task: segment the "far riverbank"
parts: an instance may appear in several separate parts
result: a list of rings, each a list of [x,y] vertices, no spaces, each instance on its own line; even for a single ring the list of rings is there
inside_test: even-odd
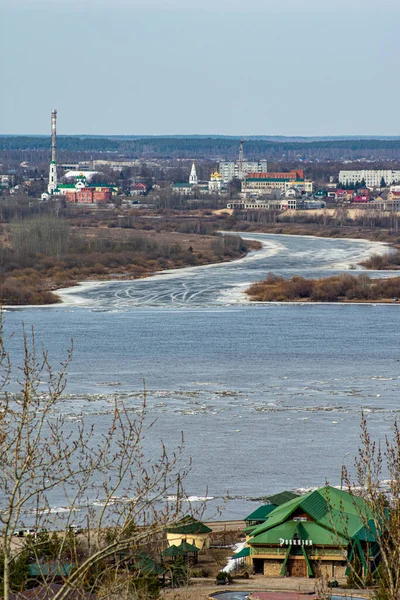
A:
[[[44,221],[28,220],[19,225],[20,231],[11,230],[7,247],[3,249],[5,263],[3,273],[0,277],[0,297],[3,306],[20,306],[51,305],[62,301],[55,292],[88,281],[127,281],[145,278],[161,271],[228,262],[246,256],[250,251],[261,248],[261,243],[254,241],[244,241],[240,236],[166,231],[155,231],[94,227],[76,228],[47,217]],[[24,247],[24,239],[28,240],[29,247]],[[49,229],[54,239],[49,238]]]
[[[381,279],[373,279],[364,274],[356,276],[347,273],[319,279],[311,279],[298,276],[294,276],[289,279],[269,274],[265,280],[252,284],[246,292],[253,302],[326,302],[359,303],[381,302],[379,303],[398,302],[400,297],[400,277]]]

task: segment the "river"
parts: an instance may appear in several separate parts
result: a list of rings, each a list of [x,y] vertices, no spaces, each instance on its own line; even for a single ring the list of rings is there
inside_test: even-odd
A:
[[[399,340],[400,309],[398,305],[279,304],[251,305],[243,294],[246,287],[271,272],[288,276],[294,274],[320,276],[345,271],[373,253],[386,253],[387,245],[364,241],[257,234],[245,236],[263,241],[264,249],[235,262],[168,272],[137,281],[89,283],[62,292],[63,306],[10,309],[5,315],[5,328],[12,357],[17,363],[21,345],[21,322],[35,329],[37,343],[45,346],[54,365],[61,360],[72,337],[74,341],[74,354],[62,407],[70,421],[82,418],[93,424],[98,432],[105,431],[115,393],[133,407],[140,404],[143,380],[147,380],[149,416],[157,419],[146,442],[146,452],[156,455],[161,437],[173,451],[183,430],[185,437],[185,456],[194,460],[185,488],[192,503],[207,495],[207,516],[212,519],[218,506],[226,519],[241,519],[258,506],[254,498],[284,490],[340,483],[341,463],[348,452],[347,463],[357,448],[361,410],[365,409],[373,435],[387,434],[394,417],[399,412]],[[372,273],[373,276],[390,276],[389,272]]]

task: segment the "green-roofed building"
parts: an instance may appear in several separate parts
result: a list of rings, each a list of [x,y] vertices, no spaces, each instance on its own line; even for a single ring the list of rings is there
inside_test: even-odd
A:
[[[73,564],[60,564],[55,562],[47,563],[39,563],[28,564],[28,577],[33,579],[37,579],[41,581],[51,578],[52,581],[65,578],[69,576],[74,566]]]
[[[134,567],[141,575],[148,576],[148,575],[161,576],[165,574],[165,568],[159,564],[149,555],[144,552],[139,552],[133,555],[133,561]]]
[[[246,528],[245,532],[247,533],[248,528],[252,528],[256,525],[258,525],[266,521],[269,515],[275,508],[288,501],[298,497],[298,495],[290,491],[286,491],[279,493],[272,496],[268,496],[265,498],[268,502],[268,504],[260,505],[256,510],[251,513],[244,519],[246,523]]]
[[[196,546],[183,541],[179,546],[173,545],[166,548],[162,553],[162,557],[165,559],[169,559],[173,561],[177,559],[182,558],[195,564],[197,563],[199,550]]]
[[[186,516],[175,524],[167,528],[167,541],[169,546],[175,545],[179,546],[183,541],[197,547],[201,551],[209,548],[211,529],[203,523],[190,516]]]
[[[293,492],[286,491],[272,496],[266,496],[265,500],[268,500],[268,504],[263,504],[251,513],[245,517],[246,525],[245,533],[248,534],[252,531],[256,525],[260,525],[266,521],[273,510],[282,504],[294,498],[298,498],[298,495]]]
[[[323,573],[330,579],[340,579],[345,577],[349,562],[357,555],[365,574],[369,569],[374,570],[378,559],[378,549],[370,526],[365,526],[372,518],[369,508],[361,498],[353,496],[345,491],[327,486],[298,497],[296,496],[271,510],[264,521],[258,525],[246,528],[249,555],[246,560],[255,573],[273,576],[313,577]]]
[[[248,528],[253,528],[258,525],[266,521],[269,515],[278,505],[272,504],[263,505],[259,506],[256,510],[251,513],[244,519],[246,523],[246,533]]]

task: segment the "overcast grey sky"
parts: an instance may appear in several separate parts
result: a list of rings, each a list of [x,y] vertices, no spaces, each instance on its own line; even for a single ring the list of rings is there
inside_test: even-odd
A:
[[[0,64],[1,68],[0,133],[18,134],[49,133],[50,108],[58,108],[58,134],[170,134],[363,135],[400,135],[398,105],[400,97],[398,27],[400,12],[400,0],[34,0],[0,0]]]

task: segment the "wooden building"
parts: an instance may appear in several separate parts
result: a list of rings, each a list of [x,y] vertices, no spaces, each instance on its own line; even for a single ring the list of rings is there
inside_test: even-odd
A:
[[[365,572],[371,567],[373,571],[378,559],[378,548],[370,528],[366,526],[372,517],[366,504],[361,498],[353,496],[345,491],[327,486],[288,501],[268,513],[263,523],[246,528],[247,544],[241,554],[255,573],[273,576],[314,577],[322,573],[331,579],[342,579],[347,573],[349,562],[357,556]]]

